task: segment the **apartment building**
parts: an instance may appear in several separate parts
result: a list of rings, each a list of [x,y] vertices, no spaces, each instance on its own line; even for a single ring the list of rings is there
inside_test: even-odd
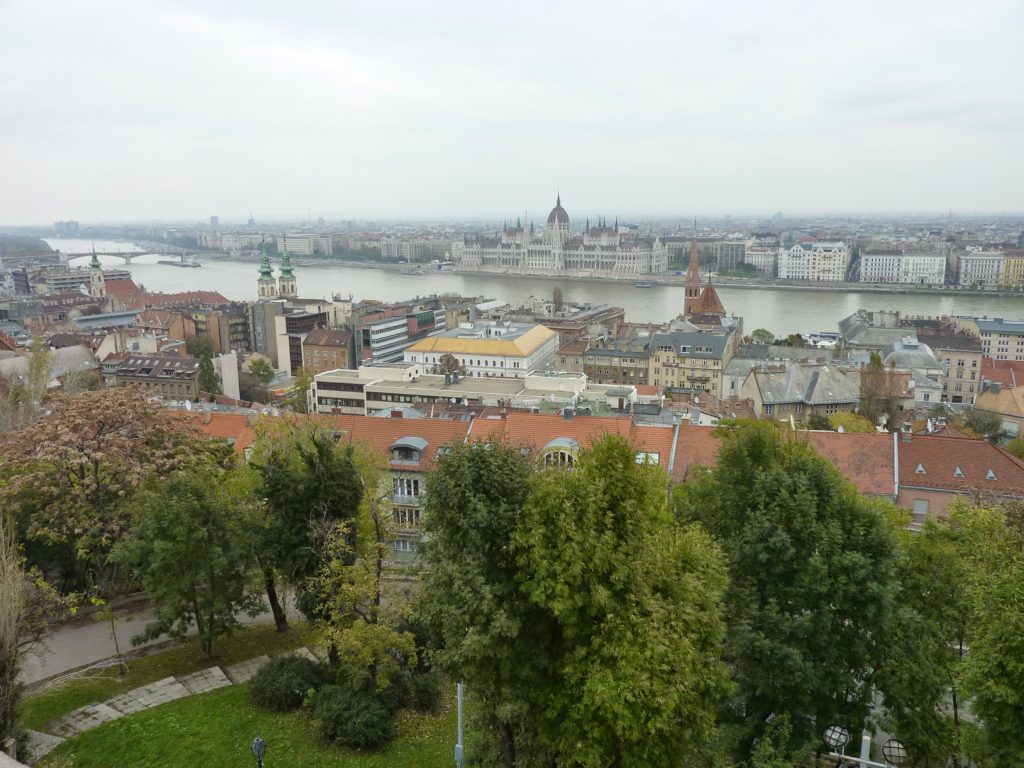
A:
[[[733,328],[719,332],[712,332],[677,330],[653,335],[650,345],[649,384],[662,387],[670,394],[673,390],[691,393],[710,392],[719,398],[723,397],[724,370],[739,349],[740,335]]]
[[[843,412],[853,412],[858,408],[860,401],[860,375],[856,372],[844,372],[835,365],[790,362],[784,365],[775,365],[758,367],[751,370],[740,390],[740,398],[752,400],[756,416],[785,421],[792,419],[800,423],[815,414],[827,416]]]
[[[927,253],[905,253],[900,250],[870,250],[861,252],[860,263],[860,282],[883,284],[905,284],[936,285],[945,283],[946,259],[944,255]]]
[[[810,268],[810,275],[809,279],[814,281],[839,282],[845,280],[850,261],[850,249],[844,242],[824,242],[815,244],[811,247]]]
[[[782,280],[811,280],[811,268],[812,250],[811,246],[799,243],[787,248],[780,248],[777,257],[777,277]]]
[[[333,329],[317,328],[308,332],[302,340],[302,367],[309,374],[314,375],[336,369],[351,369],[355,364],[354,334],[349,329]]]
[[[969,251],[958,256],[958,283],[963,286],[994,287],[1001,285],[1004,253],[996,251]]]
[[[199,396],[198,380],[199,370],[199,360],[190,356],[138,355],[129,354],[117,367],[113,373],[115,386],[138,385],[148,394],[159,396],[166,399],[193,400]]]
[[[749,264],[768,277],[775,277],[776,273],[779,254],[779,249],[776,247],[756,246],[748,244],[745,249],[744,259],[746,264]]]

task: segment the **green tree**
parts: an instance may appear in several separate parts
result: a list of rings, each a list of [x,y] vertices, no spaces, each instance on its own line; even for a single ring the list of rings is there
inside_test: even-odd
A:
[[[212,359],[217,352],[210,337],[206,336],[192,336],[185,340],[186,352],[190,355],[197,358],[208,357]]]
[[[484,443],[454,443],[427,478],[423,521],[424,535],[422,547],[429,566],[415,609],[439,643],[432,660],[453,679],[464,680],[473,701],[468,746],[478,761],[513,768],[518,764],[531,765],[548,752],[538,743],[531,692],[544,683],[552,668],[547,659],[558,635],[543,611],[522,596],[523,578],[513,552],[513,536],[526,504],[533,468],[526,457],[515,448],[499,441]]]
[[[753,330],[750,337],[752,343],[762,345],[769,345],[775,343],[775,335],[767,329],[761,328]]]
[[[439,358],[435,368],[436,374],[454,374],[465,375],[465,368],[452,353],[445,353]]]
[[[967,577],[966,581],[970,620],[967,631],[967,641],[970,651],[965,660],[962,678],[964,693],[970,698],[972,710],[983,725],[972,754],[978,764],[998,768],[1017,766],[1024,751],[1024,509],[1018,504],[996,507],[957,504],[950,518],[960,530]]]
[[[1001,417],[997,413],[981,410],[971,409],[963,414],[961,421],[962,425],[991,443],[997,444],[1009,436],[1003,425]]]
[[[665,765],[699,759],[715,735],[715,708],[728,689],[728,675],[719,657],[725,629],[721,607],[727,579],[721,550],[699,526],[678,523],[667,506],[668,478],[656,464],[638,462],[636,449],[620,436],[607,436],[581,453],[572,470],[549,466],[535,477],[525,512],[513,538],[527,596],[543,609],[558,629],[557,642],[547,650],[553,669],[538,694],[539,707],[535,715],[543,735],[567,764],[583,766],[638,766]]]
[[[295,374],[295,380],[291,391],[286,399],[285,403],[287,407],[291,408],[294,412],[304,414],[309,412],[308,394],[313,382],[313,376],[304,369],[300,367]]]
[[[211,357],[203,355],[200,359],[198,382],[199,391],[213,395],[222,394],[219,378],[216,372]]]
[[[29,350],[26,383],[30,412],[28,416],[28,421],[32,421],[38,416],[52,376],[53,365],[51,352],[41,337],[34,337]]]
[[[17,748],[22,741],[18,721],[18,711],[22,693],[22,687],[19,676],[21,658],[45,635],[48,620],[74,607],[73,602],[60,599],[38,571],[28,568],[17,543],[15,522],[0,512],[0,746],[13,739]],[[16,757],[24,759],[28,756],[18,753]]]
[[[827,418],[833,430],[838,431],[842,426],[842,431],[846,433],[867,434],[875,434],[876,430],[873,422],[865,417],[856,413],[850,412],[841,412]]]
[[[238,626],[237,613],[244,610],[255,616],[263,604],[257,594],[246,593],[253,548],[242,516],[219,497],[214,483],[222,479],[214,470],[201,478],[191,474],[176,474],[141,493],[133,506],[134,528],[132,537],[118,544],[111,555],[114,561],[130,568],[148,594],[157,601],[155,618],[132,642],[139,642],[168,634],[173,637],[183,636],[194,622],[202,654],[206,659],[212,656],[216,639],[229,634]]]
[[[1019,437],[1015,437],[1008,442],[1004,447],[1005,450],[1018,458],[1024,459],[1024,438]]]
[[[261,357],[253,357],[248,363],[246,370],[261,383],[265,385],[270,383],[275,376],[275,372],[269,361]]]
[[[885,699],[885,729],[896,734],[908,749],[911,766],[947,765],[960,766],[963,746],[960,712],[959,678],[966,649],[966,634],[968,625],[967,576],[958,533],[947,524],[928,521],[919,533],[902,535],[903,551],[899,573],[900,587],[895,614],[885,646],[885,653],[877,671],[876,682]]]
[[[263,515],[258,526],[258,555],[265,587],[278,630],[287,630],[287,620],[277,594],[277,578],[295,586],[299,593],[299,605],[308,615],[315,614],[315,599],[306,598],[305,581],[315,573],[323,560],[318,544],[324,542],[326,533],[338,523],[355,520],[362,499],[363,487],[355,466],[352,445],[342,445],[333,433],[317,422],[284,419],[260,423],[250,466],[254,497],[263,501]]]
[[[407,604],[398,591],[385,580],[384,565],[395,539],[390,524],[390,488],[386,481],[378,455],[368,451],[354,457],[363,491],[357,519],[337,522],[327,534],[321,564],[308,584],[317,602],[317,612],[327,640],[351,687],[373,694],[390,686],[401,671],[416,661],[416,647],[413,634],[402,627]]]
[[[737,757],[745,760],[768,720],[786,714],[793,725],[793,745],[818,741],[822,728],[839,721],[858,731],[871,699],[872,673],[880,660],[896,592],[897,543],[887,508],[860,496],[832,465],[798,439],[783,441],[773,424],[746,421],[722,431],[723,440],[715,470],[676,491],[677,506],[684,518],[701,521],[724,546],[730,564],[726,611],[729,626],[725,654],[738,688],[734,701],[721,713],[736,744]]]
[[[552,303],[554,312],[561,312],[564,307],[564,303],[563,292],[559,286],[554,286],[552,293]]]
[[[131,527],[126,504],[149,477],[171,473],[208,454],[225,448],[190,434],[159,406],[150,402],[134,387],[123,387],[54,398],[50,413],[0,442],[0,464],[10,477],[0,488],[0,508],[7,510],[17,518],[34,563],[44,570],[59,570],[65,578],[64,587],[87,588],[100,579],[99,573],[108,567],[107,557],[113,545],[127,535]]]
[[[808,418],[806,422],[806,429],[810,430],[829,431],[833,431],[833,427],[832,423],[828,417],[822,414],[812,413]]]

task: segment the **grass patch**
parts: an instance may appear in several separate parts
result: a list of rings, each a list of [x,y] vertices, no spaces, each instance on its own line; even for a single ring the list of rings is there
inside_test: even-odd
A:
[[[119,693],[174,675],[185,674],[215,665],[227,665],[265,654],[270,655],[298,647],[319,644],[319,635],[304,622],[290,620],[290,630],[284,634],[278,634],[273,624],[242,627],[230,637],[220,639],[214,644],[215,658],[202,660],[197,638],[187,638],[181,645],[128,661],[128,672],[122,675],[114,668],[105,669],[71,681],[59,688],[27,697],[21,708],[20,723],[26,728],[39,729],[47,723],[85,705],[105,700]]]
[[[252,706],[248,685],[239,685],[173,702],[108,723],[65,742],[43,764],[66,765],[67,758],[75,768],[169,768],[184,765],[250,768],[255,764],[249,748],[254,736],[261,735],[267,743],[266,764],[275,768],[387,768],[414,766],[418,768],[447,768],[451,765],[457,721],[453,706],[436,716],[402,711],[396,721],[396,737],[380,751],[358,753],[319,743],[311,734],[310,721],[304,713],[268,713]]]

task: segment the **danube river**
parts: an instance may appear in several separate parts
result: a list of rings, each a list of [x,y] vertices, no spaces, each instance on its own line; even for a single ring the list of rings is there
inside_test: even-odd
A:
[[[394,301],[443,293],[491,297],[514,303],[531,296],[550,297],[554,286],[561,287],[565,300],[622,306],[630,322],[661,322],[679,315],[683,303],[682,286],[637,287],[628,282],[589,282],[528,277],[458,274],[426,270],[422,276],[404,275],[396,271],[336,265],[299,266],[295,270],[301,297],[330,298],[334,293],[359,299]],[[960,295],[833,292],[812,289],[738,288],[720,287],[716,288],[727,310],[743,317],[746,333],[763,326],[777,335],[836,330],[838,321],[859,309],[890,309],[913,315],[969,314],[1024,319],[1024,298]],[[142,256],[129,266],[135,282],[152,291],[214,290],[233,300],[255,300],[258,263],[204,259],[202,268],[192,269],[157,263],[161,256]],[[91,247],[91,241],[48,239],[51,247],[68,252],[85,252]],[[96,241],[97,251],[136,250],[134,244]],[[106,266],[125,266],[118,257],[100,257]],[[86,257],[74,260],[76,266],[87,263]]]

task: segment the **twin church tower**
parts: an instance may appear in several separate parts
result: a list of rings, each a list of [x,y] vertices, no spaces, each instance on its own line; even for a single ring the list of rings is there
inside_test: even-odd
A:
[[[280,267],[280,277],[275,280],[265,244],[262,248],[258,282],[258,297],[262,300],[280,298],[297,298],[297,286],[285,238]]]

